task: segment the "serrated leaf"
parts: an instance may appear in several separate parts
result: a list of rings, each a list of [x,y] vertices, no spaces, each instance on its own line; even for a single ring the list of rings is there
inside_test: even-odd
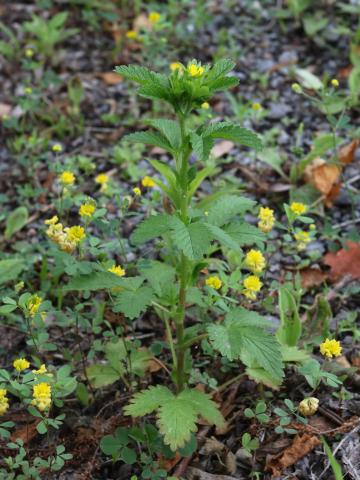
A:
[[[216,61],[207,76],[207,81],[210,82],[210,89],[211,87],[211,82],[216,80],[224,76],[232,70],[233,70],[236,64],[230,59],[221,59],[217,61]]]
[[[28,220],[28,210],[25,206],[17,208],[9,214],[6,221],[5,238],[8,239],[15,233],[22,229],[26,224]]]
[[[212,167],[205,167],[205,168],[198,172],[195,177],[191,182],[188,188],[188,197],[191,198],[194,194],[202,182],[206,177],[211,175],[214,173],[215,169]]]
[[[202,256],[209,248],[211,244],[212,236],[204,223],[200,222],[193,223],[189,225],[185,225],[180,219],[174,217],[173,222],[171,226],[172,230],[172,238],[177,248],[183,252],[185,256],[192,260],[196,260],[202,257]]]
[[[128,289],[134,289],[139,288],[143,281],[142,277],[136,277],[122,278],[110,272],[94,272],[87,275],[82,275],[75,277],[63,288],[65,291],[76,290],[87,290],[92,291],[116,288],[117,287],[122,287]]]
[[[238,242],[240,246],[247,245],[251,245],[255,244],[262,248],[266,238],[265,234],[263,233],[256,227],[247,223],[235,222],[223,228],[234,240]]]
[[[179,396],[191,404],[195,412],[211,424],[213,424],[219,427],[223,426],[225,423],[224,417],[223,417],[216,404],[207,394],[195,389],[188,389],[181,392]]]
[[[145,390],[135,394],[130,401],[130,404],[125,407],[124,410],[125,415],[133,416],[134,417],[143,416],[149,414],[158,409],[160,405],[165,403],[175,398],[172,392],[167,388],[158,384],[157,386],[151,386]]]
[[[170,446],[171,450],[175,451],[179,448],[183,447],[191,438],[191,433],[197,430],[196,422],[197,418],[197,415],[191,405],[184,399],[179,396],[173,398],[171,401],[160,406],[157,418],[157,423],[160,433],[163,435],[165,443]]]
[[[131,235],[131,240],[134,245],[138,245],[146,242],[164,234],[168,232],[169,229],[172,222],[172,217],[163,213],[162,215],[153,215],[146,219],[136,228],[135,232]]]
[[[171,153],[174,151],[171,145],[165,137],[159,133],[150,131],[146,131],[144,132],[137,132],[123,136],[123,140],[128,141],[134,143],[140,143],[155,146],[163,149]]]
[[[127,79],[135,82],[141,85],[144,85],[148,83],[155,83],[160,81],[158,80],[164,81],[165,77],[144,67],[136,65],[124,65],[120,66],[116,66],[114,71]]]
[[[200,161],[206,161],[209,157],[211,150],[214,145],[214,141],[211,137],[207,136],[199,135],[193,131],[190,135],[190,141],[194,152]]]
[[[226,233],[226,231],[215,225],[213,225],[206,223],[206,226],[211,233],[213,238],[219,242],[222,246],[229,248],[235,251],[241,251],[239,245],[231,236]]]
[[[152,83],[154,84],[147,84],[145,85],[140,87],[139,91],[139,95],[140,95],[146,98],[159,100],[163,100],[171,103],[172,98],[170,89],[167,86],[161,85],[157,83],[156,84]]]
[[[207,208],[208,213],[207,218],[207,222],[217,226],[221,226],[226,224],[230,219],[236,215],[243,214],[247,211],[252,210],[256,204],[256,202],[252,200],[245,197],[238,196],[232,195],[225,195],[212,202]]]
[[[182,139],[181,138],[181,132],[180,128],[179,123],[173,120],[163,119],[153,119],[145,122],[156,129],[160,131],[162,135],[166,138],[174,150],[178,150],[180,148]]]
[[[142,286],[136,290],[132,291],[127,291],[125,290],[118,293],[115,300],[115,304],[113,308],[113,312],[121,312],[127,317],[131,319],[137,318],[144,310],[145,312],[147,306],[150,305],[154,297],[154,293],[153,289],[149,286]]]
[[[302,350],[295,346],[291,347],[285,345],[281,345],[280,348],[282,356],[284,362],[297,362],[301,363],[307,361],[310,357],[309,353],[304,350]]]
[[[143,277],[147,279],[147,280],[159,297],[167,287],[174,284],[175,276],[176,272],[174,267],[165,263],[159,261],[151,260],[141,260],[138,264],[139,271]]]
[[[272,326],[271,322],[263,316],[254,311],[250,311],[243,307],[236,307],[226,314],[225,318],[226,322],[236,322],[236,324],[244,327],[249,326],[251,327],[268,328]]]
[[[100,388],[111,384],[115,382],[120,379],[122,374],[124,373],[124,368],[122,371],[118,371],[113,368],[109,365],[94,364],[86,368],[87,377],[88,377],[91,384],[94,388]]]
[[[238,125],[234,124],[230,122],[219,122],[208,125],[202,133],[203,136],[209,136],[213,138],[221,138],[226,139],[257,150],[262,150],[262,143],[259,137],[252,131]]]
[[[248,376],[253,380],[258,383],[264,384],[266,386],[275,390],[279,390],[279,388],[281,384],[281,379],[274,377],[268,372],[264,369],[260,367],[256,368],[246,367],[245,371]]]

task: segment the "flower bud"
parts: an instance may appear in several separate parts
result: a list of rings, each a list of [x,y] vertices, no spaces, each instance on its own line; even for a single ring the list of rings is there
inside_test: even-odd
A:
[[[306,416],[311,416],[315,414],[318,409],[319,404],[319,400],[317,398],[313,397],[309,397],[304,399],[299,403],[298,409],[301,415]]]

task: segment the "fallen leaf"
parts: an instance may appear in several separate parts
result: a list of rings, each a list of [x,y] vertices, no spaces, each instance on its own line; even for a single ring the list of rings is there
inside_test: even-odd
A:
[[[115,85],[122,82],[123,79],[122,76],[121,76],[115,72],[103,72],[105,73],[101,73],[97,74],[97,77],[101,78],[107,85]]]
[[[357,140],[354,140],[350,143],[342,147],[339,151],[338,155],[339,159],[342,164],[346,165],[352,162],[354,158],[356,150],[360,144],[360,139],[355,139]]]
[[[274,456],[268,456],[266,460],[266,465],[265,469],[270,472],[274,478],[281,475],[283,470],[295,464],[299,460],[308,454],[313,448],[321,443],[317,436],[312,436],[306,433],[300,435],[296,435],[291,445],[278,455]]]
[[[300,272],[301,280],[301,284],[302,288],[306,289],[310,289],[316,286],[320,285],[326,280],[328,276],[326,272],[324,272],[318,268],[310,267],[306,267],[308,268],[301,269]]]
[[[188,469],[187,467],[185,474],[185,478],[188,480],[245,480],[245,477],[241,476],[233,477],[234,476],[212,474],[207,472],[206,472],[194,467],[189,467]]]
[[[354,242],[347,242],[347,249],[341,249],[336,252],[330,252],[325,255],[323,259],[323,264],[330,266],[330,278],[332,281],[336,281],[345,276],[350,275],[354,279],[360,279],[360,243]]]
[[[9,115],[12,109],[12,105],[11,105],[4,103],[0,103],[0,117],[3,117]]]
[[[227,140],[223,140],[218,143],[212,148],[211,153],[215,158],[218,158],[230,152],[234,146],[234,142]]]
[[[133,23],[133,30],[138,31],[141,29],[144,29],[149,31],[153,29],[153,25],[149,20],[149,19],[148,15],[142,13],[136,17]]]
[[[335,165],[326,163],[322,158],[316,157],[311,164],[307,166],[304,172],[304,180],[312,185],[324,196],[324,200],[327,206],[331,206],[333,199],[336,198],[340,190],[341,183],[339,181],[341,171],[339,167]]]

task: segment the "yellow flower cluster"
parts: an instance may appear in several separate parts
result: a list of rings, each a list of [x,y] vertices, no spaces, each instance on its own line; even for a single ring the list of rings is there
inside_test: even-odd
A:
[[[188,74],[192,77],[197,78],[201,77],[203,75],[204,71],[204,67],[200,66],[202,65],[197,65],[196,63],[192,62],[188,64],[187,69]]]
[[[331,85],[336,88],[339,87],[339,82],[338,80],[334,78],[334,79],[331,80]]]
[[[41,411],[43,411],[48,410],[51,404],[51,387],[48,383],[44,382],[38,384],[33,386],[33,399],[31,403],[33,405],[39,409]]]
[[[7,390],[2,388],[0,390],[0,415],[4,415],[8,409],[9,407],[9,402],[7,396]]]
[[[92,218],[93,215],[96,209],[95,203],[87,202],[83,204],[82,204],[79,209],[79,215],[83,218]]]
[[[131,40],[133,40],[137,39],[138,35],[136,31],[134,30],[130,30],[126,32],[126,37]]]
[[[311,237],[309,232],[305,231],[298,231],[298,232],[294,234],[294,237],[297,242],[298,242],[297,247],[298,250],[300,251],[306,249],[307,244],[311,241]]]
[[[134,187],[132,190],[136,197],[137,196],[141,196],[141,192],[142,193],[140,188],[138,187]]]
[[[39,309],[43,300],[42,297],[39,296],[35,294],[30,297],[30,298],[27,305],[29,312],[30,316],[33,317],[35,316]]]
[[[126,273],[125,269],[124,269],[119,265],[114,265],[108,269],[108,271],[120,277],[124,276]]]
[[[142,180],[141,182],[143,187],[151,188],[155,186],[156,184],[152,179],[151,177],[147,176],[145,176]]]
[[[153,24],[158,23],[161,17],[161,15],[157,12],[150,12],[149,17],[148,15],[149,22]]]
[[[261,273],[267,264],[263,255],[259,250],[252,249],[246,254],[245,261],[245,265],[254,273]]]
[[[62,147],[61,144],[56,143],[56,145],[55,143],[52,147],[52,151],[55,152],[60,152],[62,151]]]
[[[95,182],[101,186],[100,190],[103,192],[107,190],[109,180],[109,176],[103,173],[102,174],[98,174],[95,178]]]
[[[258,216],[259,221],[258,223],[258,227],[262,232],[267,233],[271,231],[273,227],[275,222],[274,211],[271,209],[267,207],[260,207],[260,210]]]
[[[170,65],[170,70],[173,72],[178,71],[176,70],[182,71],[184,70],[184,66],[179,62],[172,62]]]
[[[220,278],[216,276],[211,276],[207,278],[205,282],[207,286],[214,288],[215,290],[219,290],[221,288],[222,284],[222,282]]]
[[[290,210],[297,215],[301,215],[307,212],[307,207],[305,204],[298,202],[292,202],[290,206]]]
[[[34,375],[38,375],[47,373],[47,370],[45,364],[42,364],[38,370],[32,370],[32,372]]]
[[[63,171],[59,177],[59,179],[60,183],[64,186],[72,186],[75,182],[75,176],[72,172],[68,171]]]
[[[260,279],[255,275],[250,275],[244,279],[243,284],[244,288],[243,293],[246,297],[252,300],[256,300],[256,296],[257,294],[260,290],[263,284],[262,283]]]
[[[55,216],[50,219],[45,221],[45,224],[48,225],[48,229],[46,231],[47,236],[55,243],[59,246],[60,249],[68,253],[72,253],[80,242],[84,239],[86,235],[83,227],[79,226],[68,227],[64,228],[62,224],[57,222],[59,217]]]
[[[319,401],[317,398],[313,397],[309,397],[304,399],[299,403],[298,409],[301,415],[306,416],[311,416],[315,414],[318,409],[319,405]]]
[[[252,104],[252,108],[254,111],[258,111],[262,109],[260,108],[262,108],[260,103],[256,102]]]
[[[19,372],[20,372],[29,368],[30,367],[30,363],[24,358],[18,358],[20,359],[16,359],[13,363],[13,367]]]
[[[341,356],[342,348],[340,342],[334,339],[331,340],[327,338],[324,342],[320,344],[320,350],[321,354],[329,358]]]

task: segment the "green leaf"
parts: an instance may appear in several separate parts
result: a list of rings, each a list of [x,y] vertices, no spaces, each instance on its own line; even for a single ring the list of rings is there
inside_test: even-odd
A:
[[[331,450],[324,437],[322,437],[322,441],[324,445],[325,451],[334,474],[335,478],[335,480],[343,480],[344,478],[341,466],[335,458]]]
[[[76,290],[87,290],[92,291],[108,289],[120,287],[131,289],[135,289],[139,287],[144,280],[140,277],[136,277],[122,278],[110,272],[96,272],[86,275],[82,275],[75,277],[63,288],[65,291]]]
[[[155,146],[163,149],[173,154],[173,149],[171,145],[165,137],[159,133],[150,131],[146,131],[144,132],[137,132],[123,136],[122,140],[127,141],[134,143],[140,143]]]
[[[252,210],[256,204],[256,202],[248,198],[234,195],[225,195],[219,198],[218,198],[207,207],[208,214],[207,218],[207,222],[217,226],[221,226],[226,224],[233,217],[240,214],[243,215],[247,211]]]
[[[166,387],[159,385],[155,386],[151,386],[145,390],[135,394],[132,398],[129,405],[124,408],[125,415],[136,417],[143,416],[149,414],[158,409],[160,405],[165,403],[175,398],[172,392]]]
[[[216,170],[212,167],[205,167],[205,168],[198,172],[195,177],[191,182],[188,188],[188,198],[192,198],[192,197],[204,179],[208,176],[212,175],[215,171]]]
[[[226,139],[257,150],[262,150],[262,143],[259,137],[252,131],[238,125],[234,124],[230,122],[217,122],[209,125],[202,133],[203,136],[209,136],[212,138],[221,138]]]
[[[277,332],[277,337],[282,345],[292,346],[296,346],[301,336],[302,328],[296,300],[292,293],[283,285],[279,290],[279,307],[281,324]]]
[[[158,261],[152,260],[148,260],[144,259],[144,260],[139,261],[138,266],[139,271],[143,277],[147,280],[158,296],[160,296],[167,287],[174,284],[175,276],[176,272],[174,267],[165,263]]]
[[[8,239],[15,233],[22,229],[23,226],[25,226],[28,220],[28,209],[25,207],[19,207],[12,211],[7,218],[6,225],[5,234],[5,238]]]
[[[295,69],[295,73],[299,81],[304,88],[306,88],[314,90],[319,90],[323,88],[324,88],[324,86],[320,79],[309,71],[305,69]]]
[[[115,67],[115,72],[127,79],[135,82],[141,85],[145,85],[149,83],[156,83],[160,80],[164,81],[165,77],[144,67],[135,65],[123,65]]]
[[[10,258],[8,259],[0,260],[0,284],[3,284],[9,281],[17,278],[24,268],[24,263],[23,259],[17,258]]]
[[[235,322],[239,325],[246,327],[251,327],[268,328],[272,326],[272,323],[263,316],[254,311],[250,311],[243,307],[236,307],[226,314],[226,322]]]
[[[164,234],[168,232],[173,218],[165,214],[161,215],[153,215],[146,219],[136,228],[135,232],[131,235],[131,240],[134,245],[138,245],[146,242]]]
[[[211,232],[207,229],[206,224],[199,222],[193,223],[189,225],[185,225],[181,220],[174,216],[172,226],[172,239],[177,248],[183,252],[185,256],[192,260],[196,260],[202,257],[202,255],[210,248],[212,237]]]
[[[274,148],[267,148],[257,154],[258,158],[263,162],[271,166],[280,176],[285,177],[285,175],[281,167],[284,162],[285,159],[280,155],[278,149]]]
[[[302,350],[295,346],[291,347],[290,347],[286,345],[282,345],[281,344],[280,349],[282,356],[283,362],[300,362],[298,363],[306,362],[310,357],[309,353],[304,350]]]
[[[211,89],[211,84],[216,80],[224,76],[232,70],[233,70],[236,64],[230,59],[221,59],[217,61],[216,61],[213,66],[209,72],[207,76],[207,82]]]
[[[209,157],[211,150],[214,145],[214,141],[211,137],[199,135],[193,131],[190,135],[190,142],[194,152],[200,161],[206,161]]]
[[[144,310],[145,312],[147,306],[151,304],[151,302],[154,297],[154,293],[153,289],[149,286],[142,286],[137,289],[132,291],[128,291],[124,290],[118,293],[115,300],[115,304],[113,308],[113,312],[121,312],[127,317],[131,319],[137,318]]]
[[[220,427],[224,425],[225,421],[215,402],[207,394],[195,389],[189,389],[183,391],[180,395],[182,399],[186,400],[200,416],[210,423]]]
[[[113,383],[120,379],[124,372],[124,366],[122,371],[118,371],[109,365],[94,364],[86,368],[87,376],[91,384],[95,388],[100,388]]]
[[[237,242],[221,228],[216,226],[217,225],[213,225],[206,223],[206,226],[211,233],[213,238],[219,242],[222,246],[229,248],[235,251],[241,251],[238,242]]]
[[[147,120],[146,123],[156,129],[160,131],[163,136],[167,139],[171,146],[175,150],[179,150],[182,142],[181,136],[181,132],[179,124],[175,120],[159,119],[155,119],[151,120]]]
[[[247,245],[251,245],[256,244],[261,248],[266,240],[266,236],[256,227],[247,223],[235,222],[225,227],[226,233],[230,235],[234,240],[238,242],[240,246]]]

